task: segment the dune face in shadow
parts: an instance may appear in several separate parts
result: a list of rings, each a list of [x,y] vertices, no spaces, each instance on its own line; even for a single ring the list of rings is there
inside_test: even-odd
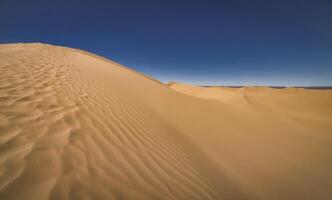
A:
[[[332,199],[332,91],[326,90],[253,88],[203,88],[180,84],[172,84],[168,86],[104,58],[79,50],[42,44],[9,44],[0,46],[0,199],[196,199]]]

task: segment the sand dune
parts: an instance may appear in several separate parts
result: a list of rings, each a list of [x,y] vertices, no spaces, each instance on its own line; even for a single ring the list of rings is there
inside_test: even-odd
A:
[[[222,88],[218,87],[204,88],[175,83],[166,85],[104,58],[79,50],[42,44],[0,44],[0,199],[200,199],[309,199],[332,200],[332,91],[326,90],[251,88]]]

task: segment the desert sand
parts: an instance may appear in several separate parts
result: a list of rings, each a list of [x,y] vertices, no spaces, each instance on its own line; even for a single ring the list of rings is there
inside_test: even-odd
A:
[[[293,88],[277,89],[266,87],[248,87],[238,88],[216,87],[199,87],[177,83],[164,84],[107,59],[81,50],[36,43],[29,44],[0,44],[0,200],[92,199],[174,199],[281,200],[332,200],[332,91]]]

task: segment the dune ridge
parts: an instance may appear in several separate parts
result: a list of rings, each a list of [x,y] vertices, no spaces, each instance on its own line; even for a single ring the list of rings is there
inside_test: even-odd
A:
[[[332,195],[332,155],[332,92],[328,90],[283,89],[279,90],[268,88],[255,89],[245,88],[235,89],[203,88],[181,84],[171,84],[167,86],[156,80],[124,67],[117,63],[82,50],[35,43],[29,44],[8,44],[0,45],[0,199],[219,199],[331,199]]]

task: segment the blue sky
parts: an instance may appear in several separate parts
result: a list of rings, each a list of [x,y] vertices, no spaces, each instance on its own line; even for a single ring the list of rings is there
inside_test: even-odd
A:
[[[332,86],[332,3],[328,0],[256,0],[211,1],[206,0],[176,1],[148,1],[76,0],[28,0],[0,0],[0,43],[27,42],[41,42],[84,49],[106,57],[165,82],[172,81],[186,82],[201,85],[270,85],[293,86]]]

